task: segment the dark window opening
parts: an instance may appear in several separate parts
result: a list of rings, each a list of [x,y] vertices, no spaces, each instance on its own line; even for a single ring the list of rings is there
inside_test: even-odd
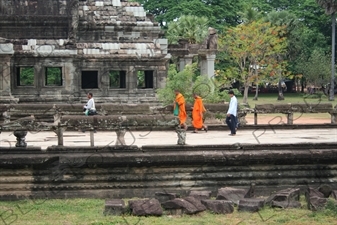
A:
[[[110,79],[110,88],[126,88],[126,71],[110,71],[109,75]]]
[[[48,86],[62,86],[62,68],[60,67],[53,67],[55,68],[48,67],[45,71],[45,85]]]
[[[146,89],[147,88],[153,88],[153,71],[138,71],[137,74],[137,87],[140,88]]]
[[[82,85],[81,83],[82,89],[87,89],[98,88],[98,71],[82,71],[82,77],[81,75]]]
[[[18,67],[17,70],[17,86],[34,86],[34,67]]]

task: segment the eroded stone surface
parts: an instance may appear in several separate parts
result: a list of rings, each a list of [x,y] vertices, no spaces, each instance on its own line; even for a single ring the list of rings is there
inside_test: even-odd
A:
[[[163,213],[162,208],[158,200],[156,199],[148,199],[146,200],[131,200],[127,203],[129,203],[129,207],[132,211],[132,215],[139,216],[161,216]]]
[[[238,210],[239,211],[257,212],[263,207],[264,207],[265,200],[263,199],[241,199],[240,201],[239,199]]]
[[[105,207],[104,214],[107,215],[113,215],[117,216],[118,215],[122,215],[125,211],[125,204],[124,200],[120,199],[110,199],[105,201]]]
[[[221,214],[226,214],[233,213],[234,209],[234,206],[232,201],[220,200],[207,200],[203,199],[202,201],[201,199],[202,205],[203,203],[206,207],[208,211],[209,210],[214,213]]]
[[[216,200],[226,200],[231,201],[235,204],[237,205],[239,204],[239,200],[243,199],[247,192],[247,190],[234,188],[229,187],[225,187],[218,190],[218,194],[217,195]]]

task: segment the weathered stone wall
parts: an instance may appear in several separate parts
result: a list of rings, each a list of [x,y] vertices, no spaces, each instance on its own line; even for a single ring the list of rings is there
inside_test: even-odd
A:
[[[153,103],[158,103],[155,94],[155,90],[164,86],[168,67],[167,63],[170,57],[167,53],[167,39],[161,39],[163,33],[158,24],[150,17],[138,3],[117,0],[107,1],[89,0],[85,1],[71,0],[44,1],[36,0],[8,1],[0,0],[0,64],[2,80],[8,82],[0,90],[4,96],[0,102],[7,103],[11,101],[22,102],[63,102],[69,100],[79,102],[86,99],[86,92],[92,92],[98,101],[105,102],[136,103],[142,102]],[[45,86],[46,77],[45,72],[46,67],[62,67],[62,86]],[[34,84],[29,86],[22,86],[18,85],[17,69],[21,67],[34,67]],[[114,88],[110,87],[109,71],[125,71],[125,87]],[[137,86],[138,79],[137,77],[138,71],[152,71],[151,85],[145,88]],[[83,83],[90,82],[83,78],[83,71],[93,71],[97,73],[96,86],[88,88],[83,88]]]
[[[46,152],[36,148],[21,149],[17,148],[0,148],[0,199],[15,199],[31,197],[52,198],[69,198],[73,197],[102,198],[113,198],[154,197],[154,192],[179,193],[183,195],[194,190],[207,190],[213,192],[213,196],[220,187],[239,187],[248,188],[252,182],[256,185],[255,191],[257,196],[269,196],[271,191],[290,187],[297,188],[318,187],[323,184],[328,184],[337,189],[337,168],[335,160],[337,155],[337,150],[334,144],[302,144],[262,145],[239,145],[179,146],[143,146],[139,148],[132,146],[110,147],[83,147],[79,148],[65,147],[49,147]]]

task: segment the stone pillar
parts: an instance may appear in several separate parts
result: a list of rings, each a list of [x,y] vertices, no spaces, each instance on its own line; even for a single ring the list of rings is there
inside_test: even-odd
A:
[[[114,145],[118,146],[120,145],[125,146],[126,144],[125,139],[126,129],[122,128],[120,129],[119,129],[115,131],[117,135],[117,136],[116,144]]]
[[[179,59],[179,71],[185,70],[184,69],[186,65],[191,65],[193,60],[193,55],[187,55]]]
[[[176,131],[178,138],[177,144],[180,145],[185,145],[186,143],[186,130],[182,128],[179,125],[176,129]]]
[[[0,43],[0,102],[3,103],[17,102],[19,100],[14,98],[11,94],[11,83],[12,79],[11,62],[11,57],[14,53],[13,44],[9,43]]]
[[[206,75],[210,78],[214,76],[214,64],[216,56],[215,54],[207,54],[206,56],[202,58],[201,63],[201,73],[202,75]]]

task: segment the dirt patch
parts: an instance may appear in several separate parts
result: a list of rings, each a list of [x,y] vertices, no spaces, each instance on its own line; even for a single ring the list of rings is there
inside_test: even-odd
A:
[[[331,119],[330,115],[326,113],[326,114],[320,113],[322,114],[294,114],[293,121],[294,124],[318,124],[331,123]],[[278,124],[287,123],[287,119],[286,115],[282,114],[258,114],[258,124]],[[254,114],[249,114],[246,116],[247,124],[250,125],[254,124]]]

